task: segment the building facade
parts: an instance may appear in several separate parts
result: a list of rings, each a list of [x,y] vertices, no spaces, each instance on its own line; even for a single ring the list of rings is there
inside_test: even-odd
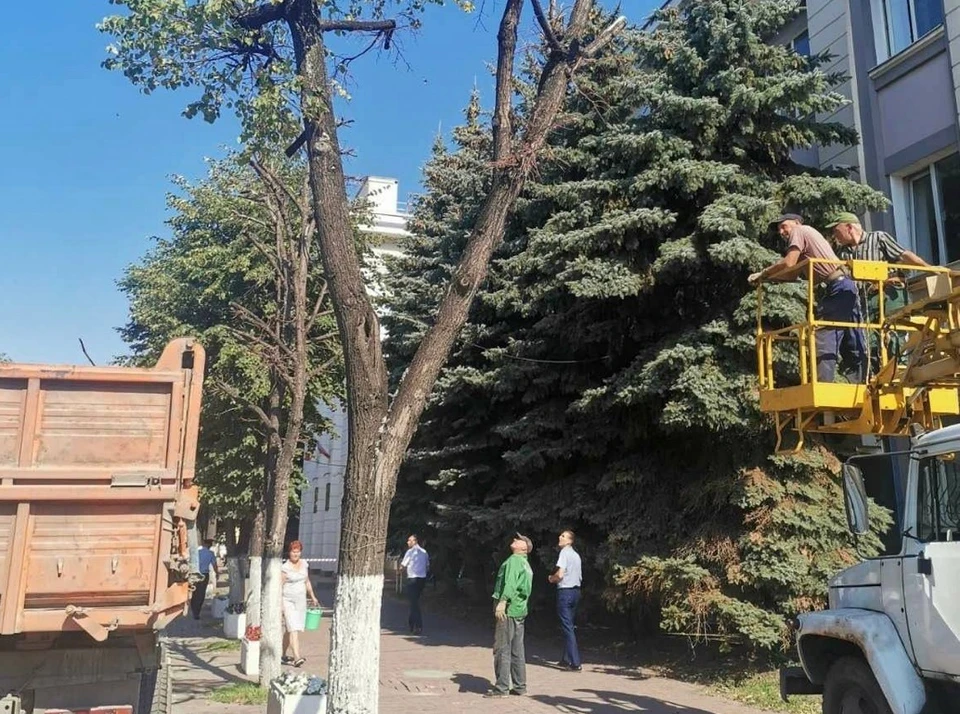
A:
[[[820,118],[840,122],[857,130],[861,142],[855,147],[818,147],[802,155],[802,161],[822,167],[848,167],[852,177],[884,192],[892,203],[889,211],[864,217],[870,228],[893,232],[901,243],[936,265],[960,261],[960,87],[960,0],[808,0],[798,18],[777,39],[805,53],[830,53],[831,59],[824,71],[848,77],[838,89],[849,102],[833,114]]]
[[[340,541],[341,512],[347,456],[348,420],[345,405],[321,405],[322,415],[331,421],[331,431],[317,437],[318,448],[304,459],[303,469],[306,482],[301,497],[301,508],[299,526],[299,539],[303,544],[304,554],[312,569],[327,572],[336,572]],[[400,255],[399,241],[408,234],[406,228],[409,217],[403,204],[399,202],[398,182],[392,178],[368,177],[363,182],[356,198],[366,203],[370,223],[359,228],[371,237],[374,255],[373,269],[382,273],[386,268],[382,257]],[[370,275],[370,294],[377,293],[376,275]]]

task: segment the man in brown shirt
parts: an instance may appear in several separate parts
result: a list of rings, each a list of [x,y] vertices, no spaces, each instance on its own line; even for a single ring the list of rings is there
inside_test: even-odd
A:
[[[864,331],[859,327],[821,327],[816,329],[817,365],[817,380],[821,382],[834,382],[837,366],[842,359],[844,375],[850,383],[861,383],[865,380],[866,353]],[[801,260],[815,258],[839,261],[828,241],[814,228],[804,225],[802,217],[795,214],[785,214],[772,221],[777,225],[779,234],[787,241],[786,254],[780,261],[747,278],[751,286],[765,279],[779,280],[778,276],[792,268]],[[862,323],[856,283],[849,277],[846,268],[836,263],[817,263],[813,265],[814,278],[817,282],[816,318],[820,320],[853,323]]]

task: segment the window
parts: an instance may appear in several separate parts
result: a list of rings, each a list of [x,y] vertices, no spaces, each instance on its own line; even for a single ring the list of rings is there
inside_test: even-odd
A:
[[[960,540],[960,467],[957,460],[957,452],[924,459],[920,466],[920,478],[918,492],[918,531],[916,535],[923,542],[943,542]]]
[[[318,511],[319,489],[318,486],[314,488],[313,511],[315,515]]]
[[[792,49],[798,54],[805,57],[810,57],[811,55],[809,32],[806,30],[792,40],[791,45]]]
[[[870,500],[870,513],[872,522],[877,523],[879,519],[874,515],[879,510],[889,514],[890,520],[887,529],[879,535],[883,546],[878,556],[893,556],[901,553],[902,547],[903,516],[905,497],[904,476],[909,468],[909,459],[901,455],[884,454],[856,457],[854,463],[860,467],[866,493]]]
[[[325,502],[324,511],[330,511],[331,489],[331,485],[328,481],[325,488]]]
[[[883,15],[877,20],[883,24],[882,38],[885,42],[885,47],[878,47],[881,61],[906,49],[915,42],[942,24],[944,20],[942,0],[880,0],[880,9]]]
[[[946,264],[960,259],[960,204],[947,198],[960,195],[960,154],[954,154],[929,166],[921,172],[908,178],[910,227],[917,253],[933,264]]]

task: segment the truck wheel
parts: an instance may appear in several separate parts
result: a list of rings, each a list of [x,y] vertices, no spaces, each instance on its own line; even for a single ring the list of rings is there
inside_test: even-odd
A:
[[[880,687],[866,662],[857,657],[846,657],[837,661],[830,669],[825,680],[822,709],[823,714],[893,714]]]
[[[170,714],[172,707],[172,690],[171,669],[166,645],[162,643],[158,660],[158,669],[142,674],[139,701],[136,714]]]

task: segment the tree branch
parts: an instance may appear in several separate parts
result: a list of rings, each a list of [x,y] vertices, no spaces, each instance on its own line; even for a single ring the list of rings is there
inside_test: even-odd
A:
[[[243,398],[237,389],[222,380],[214,379],[212,382],[213,386],[235,401],[244,405],[256,414],[269,431],[273,429],[273,424],[265,411],[257,404],[247,399]]]
[[[321,307],[327,295],[327,291],[328,289],[326,281],[323,281],[319,296],[316,301],[309,317],[307,320],[305,327],[307,334],[311,334],[316,321],[321,313]],[[328,310],[326,314],[330,314]]]
[[[546,40],[551,49],[558,52],[564,52],[563,47],[555,34],[548,18],[545,13],[540,0],[531,0],[535,17],[543,32]]]
[[[615,36],[625,28],[627,23],[627,18],[624,16],[619,16],[592,41],[582,52],[583,57],[593,58],[600,50],[611,42]]]
[[[336,31],[353,32],[375,32],[392,33],[396,28],[396,20],[387,20],[364,21],[358,20],[323,20],[318,23],[318,28],[320,32]]]
[[[276,3],[267,1],[257,6],[240,15],[236,18],[236,22],[245,29],[250,30],[257,30],[261,29],[267,25],[285,18],[286,7],[286,3],[282,2]]]
[[[510,155],[513,136],[511,114],[514,85],[514,67],[519,23],[524,0],[507,0],[498,32],[498,59],[496,75],[496,97],[493,126],[494,162],[502,162]]]

